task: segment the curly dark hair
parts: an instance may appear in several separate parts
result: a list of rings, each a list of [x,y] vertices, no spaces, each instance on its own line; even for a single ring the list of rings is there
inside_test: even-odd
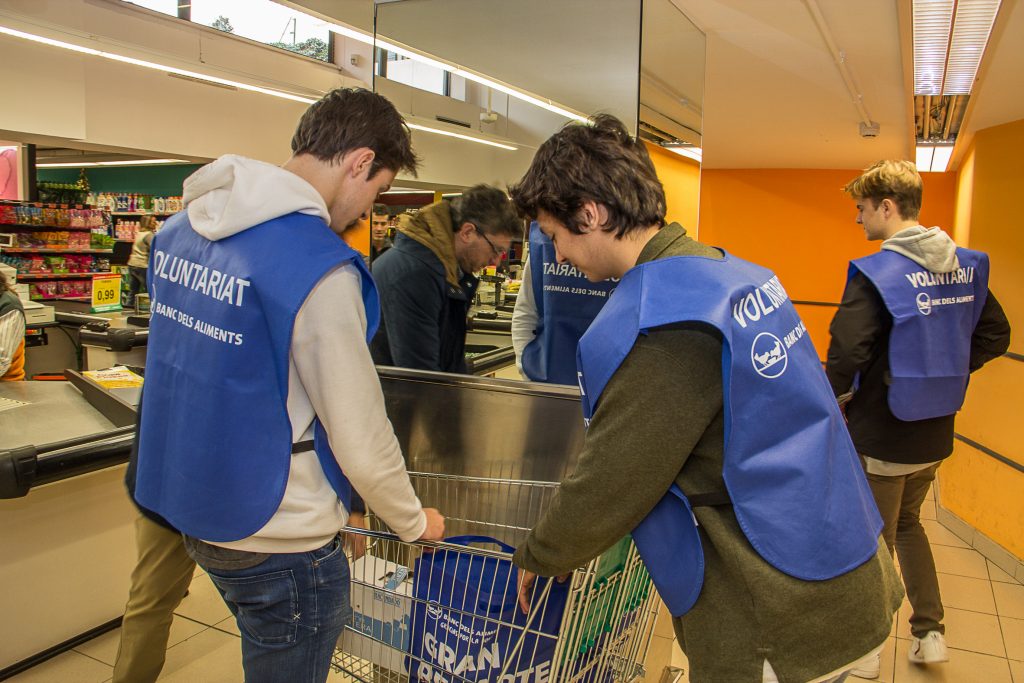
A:
[[[523,232],[524,226],[508,196],[498,187],[481,184],[472,187],[459,196],[451,200],[451,207],[453,228],[456,232],[465,223],[470,223],[489,235],[504,235],[518,238]]]
[[[660,228],[665,225],[666,202],[664,190],[643,142],[632,138],[621,121],[610,114],[600,114],[591,118],[589,123],[570,123],[542,144],[522,180],[509,189],[519,213],[533,221],[541,209],[552,215],[571,232],[580,234],[578,215],[584,201],[592,201],[606,206],[609,216],[604,230],[614,232],[617,239],[636,230],[655,225]]]
[[[335,162],[350,151],[365,147],[373,150],[376,155],[370,170],[370,179],[385,168],[396,173],[405,170],[415,176],[419,161],[412,149],[410,132],[401,115],[389,100],[364,88],[340,88],[331,91],[309,107],[300,120],[291,142],[293,154],[309,154],[322,161]]]

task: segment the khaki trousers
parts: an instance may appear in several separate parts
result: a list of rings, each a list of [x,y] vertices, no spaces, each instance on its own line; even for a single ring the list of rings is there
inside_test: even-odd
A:
[[[944,632],[942,621],[944,615],[934,561],[927,535],[920,521],[920,510],[939,465],[935,465],[903,476],[886,476],[867,474],[867,479],[884,523],[882,534],[891,554],[895,546],[908,598],[913,611],[910,621],[912,635],[922,637],[930,631]]]
[[[185,552],[182,536],[152,521],[140,514],[135,522],[138,559],[132,574],[130,591],[121,629],[121,638],[113,673],[113,683],[144,683],[156,681],[163,667],[174,610],[178,607],[191,582],[196,564]]]

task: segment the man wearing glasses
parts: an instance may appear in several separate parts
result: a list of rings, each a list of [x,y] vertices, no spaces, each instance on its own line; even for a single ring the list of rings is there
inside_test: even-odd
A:
[[[380,292],[382,321],[371,347],[374,362],[383,365],[457,373],[467,372],[464,353],[467,314],[478,283],[474,273],[503,260],[513,238],[521,233],[522,223],[504,192],[495,187],[478,184],[453,200],[443,200],[420,209],[415,215],[402,215],[393,247],[373,262],[372,272]]]

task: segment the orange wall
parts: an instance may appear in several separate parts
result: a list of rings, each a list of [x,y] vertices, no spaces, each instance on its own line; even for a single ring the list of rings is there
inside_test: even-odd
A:
[[[700,237],[702,242],[721,247],[734,254],[775,271],[793,300],[839,303],[844,287],[849,260],[875,252],[879,245],[867,241],[856,219],[854,203],[840,189],[861,171],[855,170],[732,169],[728,170],[704,170],[701,180]],[[953,225],[956,179],[953,173],[925,173],[923,177],[925,185],[921,222],[926,225],[937,225],[951,231]],[[832,307],[797,305],[820,356],[824,358],[828,342],[828,325],[835,311]]]
[[[665,191],[667,208],[666,218],[670,222],[677,222],[686,228],[690,237],[697,237],[701,171],[700,165],[696,161],[665,150],[655,145],[645,143]]]
[[[955,233],[963,245],[989,253],[991,265],[990,288],[997,297],[1014,329],[1010,351],[1024,353],[1024,252],[1024,241],[1021,237],[1020,216],[1024,214],[1024,171],[1018,157],[1024,146],[1024,120],[978,131],[959,169]],[[1024,473],[963,442],[956,442],[956,450],[940,471],[940,504],[1021,560],[1024,556]],[[996,359],[973,375],[965,404],[955,423],[957,432],[1016,463],[1024,465],[1024,427],[1020,418],[1021,388],[1024,384],[1024,362],[1006,357]]]
[[[347,244],[365,256],[369,256],[370,234],[370,223],[369,219],[359,220],[359,224],[353,228],[345,232],[344,237]]]

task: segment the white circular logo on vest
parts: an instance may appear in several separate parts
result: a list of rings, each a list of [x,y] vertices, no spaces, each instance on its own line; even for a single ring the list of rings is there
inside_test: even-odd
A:
[[[932,309],[930,295],[925,292],[920,292],[916,298],[917,306],[921,314],[925,315],[929,315]]]
[[[756,336],[751,348],[751,359],[755,371],[763,377],[771,379],[781,376],[786,369],[788,362],[788,356],[785,347],[780,339],[771,333],[763,332]]]

